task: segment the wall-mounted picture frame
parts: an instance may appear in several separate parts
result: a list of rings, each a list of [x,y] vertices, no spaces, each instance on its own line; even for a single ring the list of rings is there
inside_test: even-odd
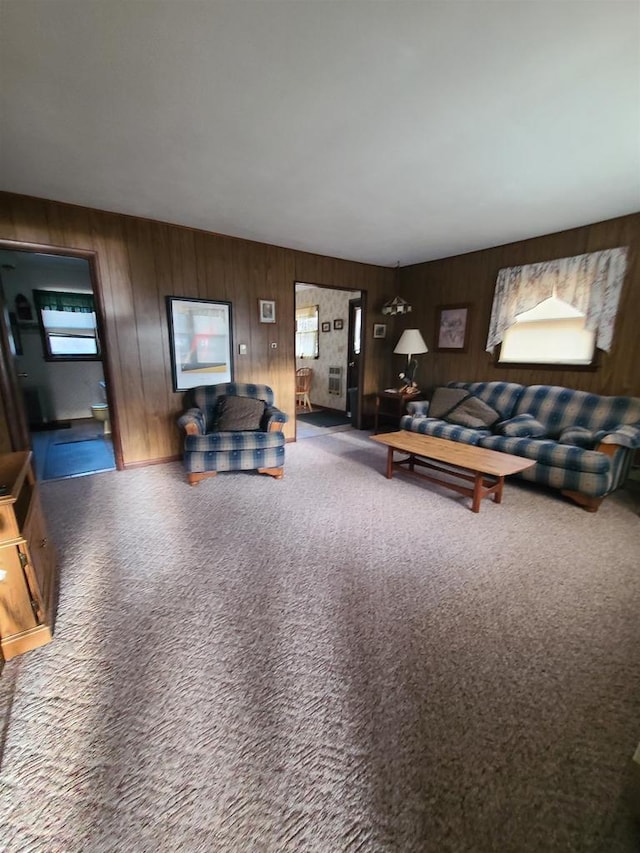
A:
[[[261,323],[276,323],[276,305],[275,300],[258,299],[259,307],[259,319]]]
[[[232,310],[231,302],[167,296],[167,308],[173,387],[173,391],[183,391],[198,386],[229,382],[233,381]]]
[[[335,330],[342,330],[344,326],[343,320],[341,319],[334,319],[333,324],[334,331]]]
[[[442,352],[467,352],[470,327],[470,304],[455,304],[453,305],[440,305],[436,307],[435,342],[435,351]]]
[[[331,324],[329,321],[325,321],[321,323],[321,331],[324,332],[330,332],[331,328]]]
[[[382,339],[386,338],[386,324],[379,323],[375,323],[373,327],[373,335],[374,339]]]

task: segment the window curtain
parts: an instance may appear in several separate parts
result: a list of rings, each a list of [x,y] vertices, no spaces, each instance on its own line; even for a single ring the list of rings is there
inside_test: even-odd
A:
[[[617,308],[626,270],[627,246],[529,265],[501,269],[498,274],[494,296],[486,350],[490,352],[503,340],[506,331],[515,322],[516,316],[533,308],[541,302],[554,295],[582,312],[586,318],[585,325],[588,330],[596,332],[596,347],[608,352],[611,348]]]
[[[34,290],[33,294],[36,307],[41,310],[49,310],[88,313],[94,313],[94,302],[92,294],[49,291],[39,290]]]

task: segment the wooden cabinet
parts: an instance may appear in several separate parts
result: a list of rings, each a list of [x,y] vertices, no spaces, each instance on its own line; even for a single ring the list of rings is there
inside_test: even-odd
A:
[[[29,450],[0,455],[0,648],[3,658],[8,659],[49,642],[52,637],[57,592],[55,552],[48,538]]]

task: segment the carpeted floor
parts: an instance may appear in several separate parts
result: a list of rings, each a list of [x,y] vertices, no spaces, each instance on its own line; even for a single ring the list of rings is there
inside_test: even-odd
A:
[[[632,853],[639,843],[623,795],[630,759],[640,739],[640,533],[638,493],[619,491],[592,516],[549,491],[508,482],[502,506],[486,501],[475,516],[466,498],[399,476],[388,482],[383,474],[386,453],[363,434],[349,431],[288,445],[284,480],[243,473],[222,474],[192,489],[178,463],[43,483],[43,505],[60,552],[61,594],[55,642],[7,663],[0,681],[0,701],[4,714],[0,848],[11,853],[178,853],[290,853],[455,853],[569,851],[584,853]]]

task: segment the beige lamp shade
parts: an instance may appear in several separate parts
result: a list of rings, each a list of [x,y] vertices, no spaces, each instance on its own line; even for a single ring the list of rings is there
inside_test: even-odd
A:
[[[394,353],[401,354],[406,354],[410,360],[412,354],[428,353],[428,348],[419,330],[417,329],[406,329],[403,332],[394,350]]]

